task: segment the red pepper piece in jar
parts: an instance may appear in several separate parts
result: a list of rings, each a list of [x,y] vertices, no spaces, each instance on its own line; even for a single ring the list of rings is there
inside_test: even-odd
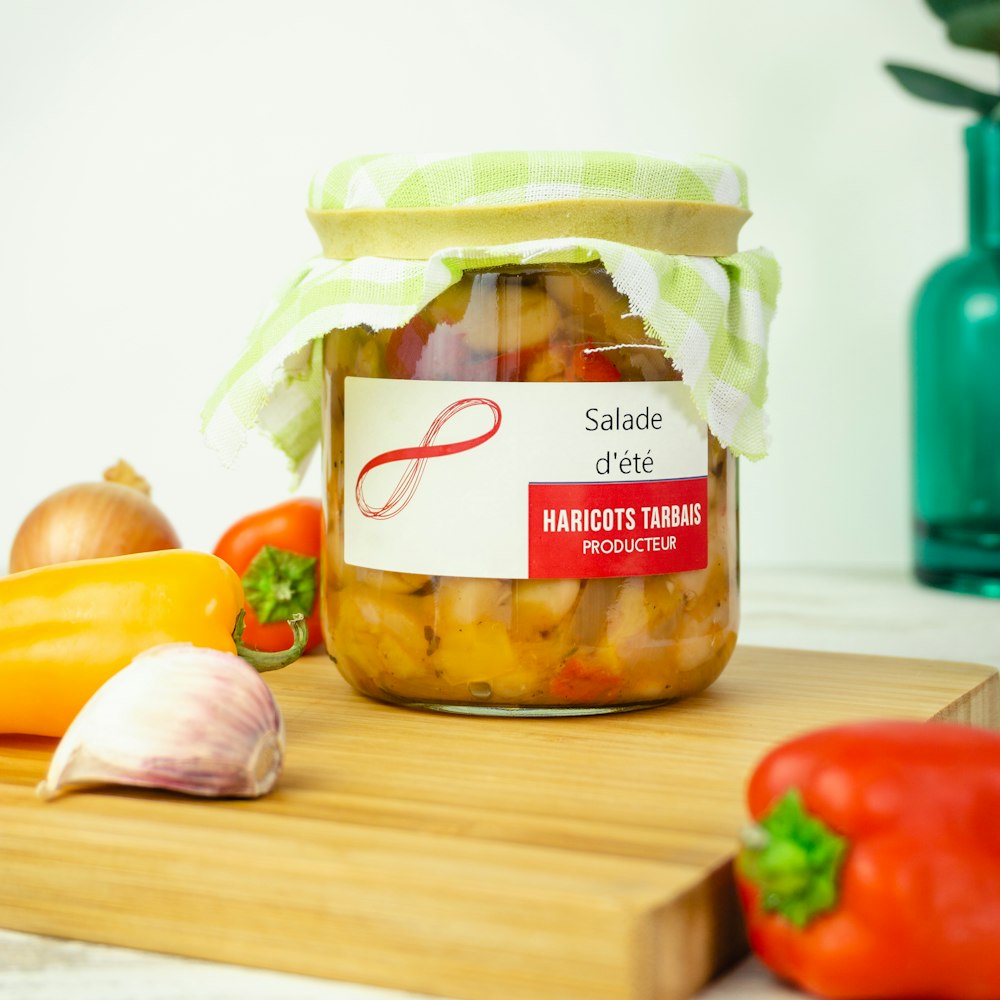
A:
[[[531,361],[539,353],[538,349],[489,354],[477,353],[470,348],[465,335],[460,329],[446,325],[431,327],[426,318],[419,313],[408,324],[393,331],[389,338],[385,356],[387,372],[390,378],[407,379],[435,378],[445,380],[489,381],[513,381],[520,380]]]
[[[622,678],[604,667],[587,661],[579,657],[570,657],[555,675],[550,685],[550,692],[565,703],[580,705],[605,703],[617,699],[622,688]]]
[[[305,651],[315,648],[322,640],[319,606],[319,561],[322,544],[322,503],[316,498],[295,498],[242,518],[226,531],[215,547],[214,554],[230,565],[242,579],[245,599],[243,643],[250,648],[265,651],[277,651],[289,647],[288,619],[299,613],[305,617],[309,635]]]
[[[572,375],[574,381],[599,382],[613,382],[620,381],[622,377],[619,371],[609,358],[602,351],[590,345],[575,347],[572,363]]]
[[[755,821],[735,867],[752,949],[775,973],[820,996],[842,1000],[996,1000],[1000,995],[1000,732],[944,723],[874,722],[814,731],[774,749],[754,770],[747,800]]]
[[[417,314],[404,326],[393,331],[387,344],[385,358],[386,367],[389,377],[399,379],[407,379],[414,378],[421,357],[426,348],[428,339],[433,329],[430,323],[421,315]]]

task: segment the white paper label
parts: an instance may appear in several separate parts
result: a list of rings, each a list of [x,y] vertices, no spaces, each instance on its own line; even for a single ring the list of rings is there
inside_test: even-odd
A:
[[[688,390],[679,382],[506,383],[348,378],[345,387],[345,562],[371,568],[420,574],[511,579],[640,575],[700,568],[707,564],[707,428],[694,409]]]

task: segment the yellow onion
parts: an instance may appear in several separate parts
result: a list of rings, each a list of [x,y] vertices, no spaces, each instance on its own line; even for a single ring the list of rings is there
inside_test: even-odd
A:
[[[126,463],[121,461],[104,472],[104,481],[78,484],[64,488],[45,499],[30,512],[15,536],[9,560],[11,573],[57,563],[122,555],[180,547],[180,540],[167,518],[151,500],[149,484]]]

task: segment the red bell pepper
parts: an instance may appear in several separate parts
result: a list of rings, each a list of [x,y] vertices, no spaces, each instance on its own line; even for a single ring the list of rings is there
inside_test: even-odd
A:
[[[756,822],[736,863],[736,877],[753,950],[774,973],[828,999],[995,1000],[1000,997],[1000,732],[946,723],[876,722],[818,730],[784,744],[767,755],[752,775],[748,792],[749,809]]]
[[[230,527],[216,545],[213,553],[230,565],[242,579],[245,598],[243,643],[252,649],[275,652],[288,646],[288,620],[298,613],[304,616],[308,630],[307,653],[322,642],[320,615],[320,557],[323,540],[322,505],[319,499],[301,496],[245,516]]]

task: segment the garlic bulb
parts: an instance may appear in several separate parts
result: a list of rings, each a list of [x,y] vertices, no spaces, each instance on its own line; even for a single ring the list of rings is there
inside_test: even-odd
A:
[[[156,646],[138,655],[94,694],[70,725],[56,749],[46,779],[38,787],[38,793],[48,800],[70,786],[105,783],[165,789],[200,796],[258,797],[271,790],[281,771],[285,744],[283,718],[267,684],[253,668],[234,654],[179,643]]]

